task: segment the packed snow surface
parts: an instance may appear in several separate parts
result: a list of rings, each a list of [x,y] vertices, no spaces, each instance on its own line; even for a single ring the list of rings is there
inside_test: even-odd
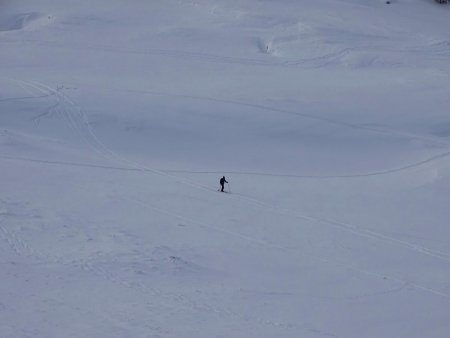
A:
[[[179,338],[239,337],[442,338],[450,336],[450,6],[429,0],[319,0],[74,0],[1,0],[0,9],[0,337],[174,337]],[[227,177],[226,193],[217,192],[222,175]]]

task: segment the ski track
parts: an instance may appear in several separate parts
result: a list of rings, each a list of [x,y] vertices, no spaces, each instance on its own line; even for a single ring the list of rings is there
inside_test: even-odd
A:
[[[275,177],[294,178],[321,179],[347,179],[386,175],[404,171],[411,169],[417,168],[430,163],[450,156],[450,152],[445,152],[420,161],[396,168],[373,172],[357,174],[339,175],[302,175],[275,173],[254,172],[246,171],[234,171],[230,170],[220,171],[201,171],[177,169],[155,169],[159,172],[168,174],[173,173],[200,174],[221,174],[236,175],[259,176]],[[4,155],[0,155],[0,159],[40,163],[43,164],[79,167],[94,168],[109,170],[128,171],[136,171],[151,172],[153,170],[129,167],[110,166],[98,164],[73,162],[64,161],[46,160],[32,158],[20,157]]]
[[[218,98],[169,93],[163,92],[144,90],[128,90],[118,90],[121,91],[139,93],[143,94],[185,98],[194,100],[207,101],[230,104],[255,108],[261,110],[276,112],[285,114],[298,116],[304,118],[348,128],[386,134],[392,136],[414,140],[429,142],[437,146],[449,148],[450,142],[442,139],[432,138],[421,135],[389,129],[370,127],[365,125],[355,124],[318,116],[306,113],[297,112],[263,105],[239,101]],[[113,152],[102,144],[92,132],[92,129],[82,108],[69,99],[65,94],[46,85],[37,82],[27,81],[26,83],[31,86],[39,85],[49,92],[43,96],[48,96],[59,95],[58,101],[67,102],[77,110],[82,117],[88,128],[91,135],[97,144],[107,152],[123,161],[129,162]],[[413,164],[402,167],[373,173],[363,174],[359,176],[366,176],[378,174],[390,173],[402,170],[411,166],[415,166],[417,164]],[[426,163],[435,158],[443,157],[450,155],[449,151],[443,153],[417,163],[420,165]],[[334,176],[318,176],[321,177],[354,177],[357,175],[342,175]],[[302,177],[312,177],[310,176],[299,176]],[[118,89],[109,89],[113,91]],[[135,165],[137,163],[130,163]]]
[[[82,119],[82,123],[77,123],[75,128],[85,128],[89,137],[88,144],[106,157],[130,165],[135,169],[138,169],[144,173],[148,173],[165,176],[180,184],[185,184],[198,189],[215,192],[215,190],[191,180],[187,180],[161,171],[144,166],[124,158],[109,149],[96,137],[82,108],[69,99],[62,93],[44,84],[34,81],[21,81],[22,84],[28,85],[44,93],[47,89],[47,94],[54,93],[63,108],[62,111],[69,117],[77,116]],[[364,230],[359,227],[346,223],[304,215],[288,209],[283,209],[251,197],[240,194],[232,194],[240,199],[272,212],[310,221],[314,221],[318,223],[336,227],[347,232],[382,242],[396,245],[423,254],[439,259],[449,261],[450,255],[406,242],[372,231]],[[428,287],[396,277],[391,276],[362,269],[349,265],[345,262],[333,261],[320,256],[299,252],[301,254],[335,266],[339,266],[360,273],[380,279],[389,279],[397,282],[401,284],[407,284],[419,290],[450,299],[450,295]],[[215,231],[219,231],[238,238],[267,247],[285,250],[291,249],[284,247],[237,233],[213,227],[155,207],[150,206],[145,202],[138,200],[134,201],[157,212],[184,220]],[[75,123],[73,119],[69,118],[72,123]],[[75,108],[76,114],[72,114]]]
[[[152,171],[163,176],[172,176],[173,178],[180,179],[178,176],[169,175],[169,173],[176,173],[178,172],[203,174],[208,173],[217,173],[212,171],[191,171],[175,170],[153,169],[128,160],[124,158],[107,148],[95,135],[84,111],[64,94],[46,85],[36,82],[19,80],[23,83],[29,85],[45,94],[38,97],[58,96],[58,102],[53,106],[48,109],[54,109],[58,106],[65,106],[63,113],[73,126],[74,123],[70,108],[73,107],[77,110],[88,130],[89,138],[83,137],[84,141],[95,151],[99,153],[104,157],[109,158],[109,156],[105,156],[105,152],[115,159],[133,166],[132,170]],[[258,109],[283,113],[293,115],[350,128],[365,130],[377,133],[381,133],[404,138],[429,142],[441,147],[446,147],[450,146],[450,142],[440,139],[431,138],[411,133],[386,129],[369,127],[367,126],[343,122],[304,113],[300,113],[267,106],[236,101],[207,97],[176,94],[170,94],[162,92],[139,90],[124,90],[126,91],[154,95],[160,95],[218,102],[252,107]],[[446,157],[450,156],[450,150],[445,152],[432,156],[423,160],[395,168],[366,173],[343,175],[303,175],[277,174],[253,172],[231,171],[225,171],[225,173],[232,174],[270,176],[302,178],[347,178],[375,176],[395,173],[415,168]],[[76,124],[73,128],[79,133],[84,127]],[[48,112],[35,118],[38,119],[48,114]],[[123,169],[121,168],[111,167],[109,169]],[[68,102],[71,107],[67,107]],[[199,183],[192,182],[194,185]],[[123,168],[125,170],[130,168]]]
[[[30,88],[40,93],[50,93],[54,95],[56,99],[56,104],[47,109],[47,113],[50,110],[55,113],[60,115],[66,119],[68,123],[67,124],[74,133],[79,136],[82,141],[92,150],[100,156],[105,157],[106,156],[93,145],[91,140],[85,135],[84,128],[79,123],[79,119],[74,118],[73,111],[69,110],[67,106],[67,102],[59,95],[58,90],[51,89],[50,91],[39,86],[30,81],[15,80],[22,88],[31,94],[34,92],[29,89]],[[52,115],[50,114],[46,114],[45,116]]]
[[[136,199],[130,199],[140,204],[144,207],[152,210],[164,215],[168,215],[182,220],[187,223],[196,225],[211,230],[218,231],[249,242],[269,248],[281,250],[302,255],[333,266],[343,268],[362,274],[379,279],[390,280],[400,283],[402,285],[408,285],[422,291],[446,298],[450,300],[450,295],[434,289],[409,281],[407,281],[398,277],[392,276],[385,274],[373,272],[368,270],[355,267],[343,261],[333,260],[328,259],[328,258],[308,253],[295,250],[266,241],[243,235],[239,233],[211,226],[201,222],[187,218],[181,215],[158,208],[150,205],[146,202]],[[299,216],[300,218],[315,221],[319,221],[316,218],[304,216]],[[422,253],[430,254],[428,251]],[[377,239],[377,237],[373,237],[373,239]],[[435,258],[443,258],[438,256]],[[267,204],[262,204],[267,206]]]
[[[304,175],[284,174],[268,173],[254,172],[232,171],[199,171],[177,170],[164,170],[167,172],[179,173],[198,174],[223,174],[221,173],[230,174],[257,176],[279,177],[294,178],[322,179],[343,179],[356,178],[386,175],[413,169],[450,156],[450,151],[448,151],[417,162],[396,168],[379,171],[358,174],[338,175]]]
[[[111,88],[108,90],[123,92],[127,92],[172,97],[176,97],[202,101],[207,101],[230,104],[240,106],[254,108],[261,110],[296,116],[303,118],[348,128],[353,129],[373,132],[374,133],[380,133],[401,138],[405,138],[411,140],[415,140],[428,142],[440,147],[450,147],[450,142],[439,138],[432,138],[425,136],[412,133],[389,129],[379,128],[358,124],[345,122],[325,117],[284,109],[277,108],[260,104],[246,102],[213,97],[178,94],[163,92],[149,90],[127,89],[119,89]]]
[[[55,94],[61,104],[62,111],[76,130],[90,147],[93,150],[98,153],[103,157],[107,159],[116,161],[127,164],[133,169],[145,172],[149,172],[161,176],[167,177],[175,180],[180,183],[209,191],[214,191],[210,188],[193,181],[169,174],[163,171],[152,168],[129,160],[119,155],[104,145],[97,137],[93,131],[86,114],[82,108],[71,100],[64,94],[44,84],[34,81],[21,82],[28,85],[36,89],[44,92],[46,90]],[[76,113],[72,113],[74,109]]]
[[[127,50],[105,45],[95,44],[82,44],[66,46],[60,45],[58,41],[23,39],[19,41],[15,40],[3,40],[2,43],[32,43],[41,45],[46,47],[66,49],[75,49],[78,51],[83,49],[92,51],[95,50],[105,52],[113,52],[119,54],[129,54],[153,56],[161,56],[187,60],[187,59],[197,61],[222,64],[252,66],[275,67],[281,67],[288,68],[304,66],[311,68],[319,68],[339,62],[344,57],[356,49],[354,48],[346,48],[319,56],[301,59],[285,60],[284,61],[250,58],[227,56],[205,53],[184,51],[180,50],[153,49],[137,50]]]
[[[61,45],[59,41],[28,39],[15,40],[9,39],[5,39],[1,42],[10,44],[25,43],[31,43],[51,48],[85,50],[94,50],[102,52],[112,52],[118,54],[153,56],[160,56],[178,59],[228,65],[238,65],[258,67],[271,67],[294,68],[303,67],[307,69],[315,69],[337,64],[343,67],[348,67],[344,58],[353,53],[365,53],[368,49],[374,47],[363,44],[358,46],[350,47],[341,47],[337,46],[335,51],[316,56],[295,59],[277,57],[270,53],[260,53],[260,58],[251,58],[219,55],[217,54],[171,49],[124,49],[115,47],[110,45],[94,44]],[[425,45],[423,46],[401,48],[383,47],[387,52],[396,54],[401,53],[411,53],[416,56],[423,58],[424,56],[433,57],[438,60],[445,60],[449,53],[448,49],[436,49],[435,45]],[[392,62],[385,61],[384,66],[397,67],[402,64],[400,59]],[[430,49],[434,54],[430,56]],[[442,71],[446,71],[445,67]]]
[[[315,222],[327,226],[332,226],[355,235],[395,245],[418,252],[419,253],[443,260],[450,261],[450,256],[448,253],[431,249],[405,241],[397,239],[375,231],[363,229],[361,227],[350,224],[337,221],[313,217],[302,214],[299,214],[295,211],[287,209],[281,209],[263,202],[259,200],[239,194],[234,194],[240,198],[244,199],[273,212],[284,215]],[[155,207],[151,207],[139,200],[132,201],[139,203],[153,210],[162,214],[171,216],[200,226],[212,230],[217,231],[255,243],[274,248],[281,249],[285,248],[276,245],[270,244],[264,241],[226,230],[188,219],[183,217]],[[21,159],[40,163],[44,163],[72,165],[111,169],[111,167],[92,165],[66,163],[36,160]],[[119,168],[112,167],[113,169],[122,170],[142,171],[141,169]],[[11,159],[17,159],[4,156],[0,156],[0,158]]]
[[[15,101],[32,100],[38,99],[41,98],[47,98],[51,96],[53,96],[53,94],[47,94],[49,95],[33,96],[14,97],[4,98],[0,98],[0,102]]]
[[[348,223],[322,218],[315,217],[300,213],[294,210],[278,207],[264,202],[249,196],[233,193],[242,199],[247,201],[255,205],[262,207],[266,210],[270,210],[275,213],[286,216],[289,216],[300,219],[314,222],[322,225],[335,227],[341,230],[374,240],[402,247],[431,257],[450,262],[450,254],[445,252],[434,250],[405,241],[394,238],[372,230],[363,229],[359,226]]]

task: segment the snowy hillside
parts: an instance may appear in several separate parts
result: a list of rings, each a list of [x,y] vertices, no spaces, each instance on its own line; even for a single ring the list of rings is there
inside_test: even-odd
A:
[[[450,6],[429,0],[326,0],[94,0],[0,0],[0,337],[174,337],[179,338],[239,337],[442,338],[450,336]],[[217,191],[222,175],[227,177],[226,194]]]

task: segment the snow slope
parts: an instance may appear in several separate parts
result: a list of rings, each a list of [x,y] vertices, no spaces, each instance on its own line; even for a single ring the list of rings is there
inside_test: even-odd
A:
[[[449,105],[450,7],[425,0],[372,0],[210,0],[118,1],[0,0],[0,250],[2,278],[0,289],[0,337],[396,337],[444,338],[450,335],[450,210],[450,124]],[[226,174],[232,194],[217,193],[218,178]]]

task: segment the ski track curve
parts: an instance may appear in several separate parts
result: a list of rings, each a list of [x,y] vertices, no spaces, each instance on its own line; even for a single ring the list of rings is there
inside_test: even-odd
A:
[[[51,93],[54,93],[58,99],[63,112],[67,118],[69,122],[82,137],[87,144],[96,152],[100,154],[104,158],[126,164],[129,166],[128,168],[163,176],[187,185],[209,191],[214,191],[214,189],[194,181],[182,178],[148,166],[142,165],[136,162],[129,160],[113,151],[102,143],[95,134],[85,112],[81,107],[71,100],[64,94],[44,84],[34,81],[21,82],[43,92],[46,90]]]
[[[246,171],[234,171],[230,170],[218,171],[201,171],[178,169],[155,169],[161,172],[171,174],[183,173],[186,174],[222,174],[235,175],[258,176],[274,177],[293,178],[320,179],[345,179],[360,178],[392,174],[416,168],[450,156],[450,152],[445,152],[426,159],[397,168],[389,169],[382,171],[378,171],[358,174],[336,175],[301,175],[277,173],[258,172]],[[152,172],[151,170],[124,166],[117,166],[88,163],[75,162],[51,160],[3,155],[0,155],[0,159],[9,160],[32,162],[50,165],[55,165],[79,167],[94,168],[108,170],[144,172]]]
[[[105,158],[105,156],[92,142],[87,136],[82,125],[80,125],[79,120],[74,116],[74,112],[70,110],[67,106],[67,102],[58,94],[58,90],[51,89],[51,92],[47,89],[30,81],[19,80],[15,80],[21,87],[29,93],[32,94],[37,91],[40,94],[45,93],[51,93],[56,99],[56,103],[47,109],[46,113],[40,115],[34,118],[34,119],[52,115],[53,114],[58,114],[65,118],[69,127],[88,147],[100,156]]]
[[[132,92],[173,97],[178,97],[196,100],[230,104],[240,106],[255,108],[261,110],[274,112],[296,116],[316,121],[353,129],[373,132],[374,133],[380,133],[403,138],[430,142],[438,146],[450,146],[450,142],[441,139],[431,138],[426,136],[388,129],[379,128],[337,120],[329,118],[306,113],[273,107],[260,104],[239,101],[226,99],[203,96],[186,95],[182,94],[175,94],[155,91],[141,90],[131,90]]]
[[[165,170],[163,171],[177,173],[200,174],[232,174],[254,176],[280,177],[293,178],[323,179],[340,179],[361,178],[366,177],[379,176],[401,172],[419,167],[430,163],[450,156],[450,151],[448,151],[428,158],[420,161],[396,168],[388,169],[382,171],[378,171],[358,174],[338,175],[303,175],[285,174],[269,173],[257,172],[235,171],[203,171],[181,170]]]
[[[136,93],[146,95],[153,95],[182,98],[195,100],[229,104],[234,105],[253,108],[261,110],[274,112],[303,118],[347,128],[372,132],[380,134],[384,134],[401,138],[412,140],[424,141],[440,147],[450,147],[450,142],[440,138],[431,137],[408,132],[384,128],[368,126],[368,125],[352,123],[306,113],[273,107],[260,104],[233,100],[206,96],[190,95],[163,92],[159,91],[138,89],[128,89],[108,88],[108,90],[114,91]],[[89,85],[77,83],[76,86],[89,86]]]

